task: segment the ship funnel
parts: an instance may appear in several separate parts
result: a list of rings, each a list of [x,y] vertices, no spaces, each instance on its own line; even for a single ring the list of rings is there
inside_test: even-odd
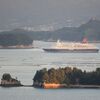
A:
[[[88,43],[88,39],[85,37],[84,39],[83,37],[82,43]]]

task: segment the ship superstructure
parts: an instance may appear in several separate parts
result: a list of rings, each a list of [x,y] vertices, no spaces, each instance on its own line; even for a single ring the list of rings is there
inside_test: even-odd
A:
[[[99,47],[98,49],[93,43],[88,43],[84,38],[82,42],[61,42],[58,40],[55,46],[54,46],[50,48],[46,48],[42,49],[45,51],[52,52],[74,52],[87,53],[95,53],[99,51]]]

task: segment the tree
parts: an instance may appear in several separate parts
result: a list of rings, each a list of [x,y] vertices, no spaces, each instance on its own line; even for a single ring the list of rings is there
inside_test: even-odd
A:
[[[8,82],[11,78],[12,79],[10,74],[7,73],[3,74],[2,79],[3,80],[7,80]]]

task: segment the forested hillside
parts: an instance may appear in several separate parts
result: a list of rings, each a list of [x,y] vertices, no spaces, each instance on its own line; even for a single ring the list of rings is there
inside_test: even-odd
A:
[[[100,41],[100,21],[95,19],[90,19],[87,23],[83,24],[79,27],[66,27],[53,31],[30,31],[22,29],[15,29],[11,31],[8,31],[0,32],[0,45],[11,45],[24,44],[28,44],[32,43],[33,40],[51,41],[55,41],[59,39],[63,41],[82,41],[83,37],[85,37],[90,41]]]

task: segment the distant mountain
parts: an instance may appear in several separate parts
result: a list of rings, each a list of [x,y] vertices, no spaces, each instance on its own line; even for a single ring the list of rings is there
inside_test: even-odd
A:
[[[55,41],[59,39],[63,41],[80,41],[84,38],[82,37],[88,37],[86,38],[90,41],[100,41],[100,20],[92,19],[90,19],[87,23],[83,24],[79,27],[66,27],[53,31],[30,31],[22,29],[15,29],[11,31],[8,31],[0,32],[0,45],[15,45],[20,44],[27,45],[31,44],[33,40],[37,40],[50,41]]]
[[[73,41],[80,41],[85,37],[90,41],[100,41],[100,20],[92,19],[90,19],[87,23],[83,24],[79,27],[65,27],[61,29],[55,31],[54,34],[55,37],[58,38],[62,40]]]
[[[95,40],[100,41],[100,20],[92,19],[90,19],[87,23],[83,24],[77,29],[81,30],[79,31],[84,34],[84,36],[88,38],[89,40],[94,41]]]

